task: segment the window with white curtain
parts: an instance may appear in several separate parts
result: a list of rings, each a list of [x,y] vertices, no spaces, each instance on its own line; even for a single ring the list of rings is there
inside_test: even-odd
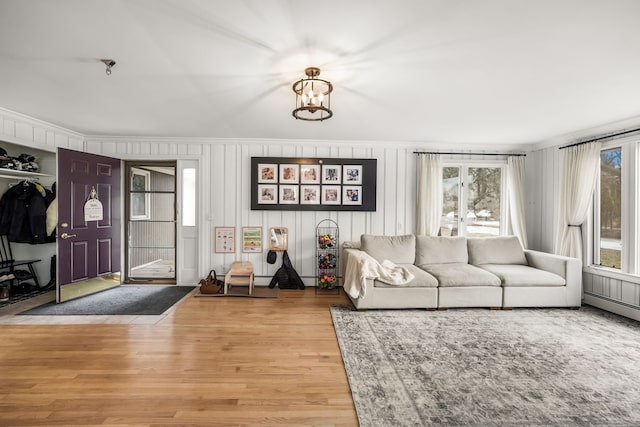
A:
[[[637,137],[609,142],[603,145],[600,158],[600,166],[596,189],[594,193],[592,231],[592,265],[597,268],[603,268],[623,273],[640,274],[640,225],[637,218],[640,213],[640,144]]]
[[[501,163],[483,163],[443,164],[443,210],[441,220],[440,236],[494,237],[506,234],[506,164]]]

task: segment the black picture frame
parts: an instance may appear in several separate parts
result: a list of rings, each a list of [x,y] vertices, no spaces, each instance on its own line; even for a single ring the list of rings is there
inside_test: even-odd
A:
[[[313,211],[367,211],[376,212],[377,159],[329,158],[283,157],[251,157],[251,210]],[[340,204],[309,203],[294,203],[282,204],[277,197],[278,203],[260,201],[259,194],[259,184],[263,184],[259,178],[259,165],[274,165],[279,171],[280,165],[299,165],[299,169],[303,170],[303,165],[318,165],[318,170],[322,171],[322,165],[332,165],[340,167],[340,183],[330,185],[339,187],[341,197],[345,186],[352,187],[354,183],[350,182],[344,183],[342,179],[342,170],[347,166],[361,170],[361,183],[356,184],[360,187],[360,199],[356,205],[353,201],[345,203],[341,198]],[[277,181],[269,184],[277,187],[275,193],[279,195],[279,185],[286,185],[291,186],[290,182],[280,182],[279,177]],[[317,186],[321,189],[323,184],[318,182]]]

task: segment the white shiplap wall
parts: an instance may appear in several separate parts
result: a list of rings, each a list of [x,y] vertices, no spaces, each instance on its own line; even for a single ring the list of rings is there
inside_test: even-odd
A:
[[[236,259],[253,261],[258,285],[267,283],[279,267],[281,258],[273,266],[265,263],[268,229],[275,226],[289,228],[289,255],[296,270],[310,286],[314,283],[315,247],[315,229],[318,222],[326,218],[334,219],[340,227],[340,242],[358,240],[362,233],[385,234],[406,234],[414,232],[416,158],[413,147],[376,143],[306,141],[301,143],[288,141],[192,139],[183,140],[87,137],[86,151],[128,159],[162,159],[191,158],[200,160],[201,197],[202,205],[199,222],[201,237],[200,275],[213,268],[223,272]],[[374,158],[378,160],[377,183],[377,212],[251,211],[250,206],[250,157]],[[262,226],[264,251],[261,255],[241,253],[240,235],[243,226]],[[215,226],[236,226],[236,250],[234,254],[219,254],[214,252],[213,234]]]

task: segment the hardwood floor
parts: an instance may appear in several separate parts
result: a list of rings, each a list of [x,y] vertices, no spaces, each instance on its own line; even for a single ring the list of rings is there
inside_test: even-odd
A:
[[[316,425],[331,426],[357,426],[357,419],[329,310],[329,304],[348,302],[345,295],[318,295],[312,288],[304,291],[280,291],[279,299],[239,298],[199,298],[188,296],[170,313],[151,324],[56,324],[32,325],[0,324],[0,426],[42,425],[47,426],[178,426]]]

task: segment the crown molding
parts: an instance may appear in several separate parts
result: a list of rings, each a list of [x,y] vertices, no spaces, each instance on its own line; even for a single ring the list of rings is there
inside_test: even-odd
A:
[[[17,122],[26,123],[33,126],[55,132],[67,134],[68,136],[76,138],[84,139],[85,135],[81,133],[35,118],[24,114],[0,107],[0,115],[4,116]]]
[[[629,118],[613,122],[606,123],[586,129],[583,129],[544,140],[531,145],[531,151],[537,151],[549,148],[561,146],[599,137],[640,127],[640,115]]]
[[[482,151],[498,151],[507,153],[530,151],[530,145],[514,144],[485,144],[481,145],[468,143],[416,142],[406,141],[382,141],[360,140],[328,140],[308,139],[302,140],[263,138],[227,138],[205,137],[163,137],[129,136],[87,135],[84,141],[91,142],[100,142],[123,143],[127,142],[148,143],[191,144],[224,145],[262,145],[269,144],[305,146],[321,146],[340,147],[347,143],[349,147],[373,147],[396,148],[414,150],[447,151],[471,151],[475,152]]]

